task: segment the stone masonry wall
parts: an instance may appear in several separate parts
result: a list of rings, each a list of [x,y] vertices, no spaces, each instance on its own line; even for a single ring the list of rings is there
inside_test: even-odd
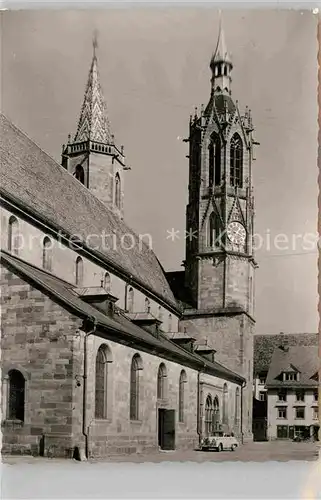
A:
[[[73,413],[73,387],[74,383],[72,350],[74,337],[80,321],[42,293],[2,266],[1,271],[2,301],[1,309],[2,321],[2,402],[2,449],[2,453],[39,454],[44,446],[44,453],[62,456],[70,456],[74,444],[72,439]],[[18,369],[25,377],[25,417],[24,422],[8,420],[8,372],[12,369]]]
[[[90,370],[88,374],[88,415],[89,437],[89,455],[96,457],[110,454],[146,452],[158,450],[158,408],[175,409],[175,449],[192,448],[198,445],[197,424],[197,372],[186,367],[138,350],[110,341],[106,341],[97,335],[90,337],[89,346],[89,366],[94,367],[98,349],[103,343],[109,350],[111,360],[108,364],[107,385],[107,420],[96,420],[94,415],[95,397],[94,385],[95,381],[95,370]],[[129,412],[130,394],[130,370],[132,358],[137,353],[141,356],[142,366],[139,383],[139,421],[131,421]],[[166,398],[161,402],[157,400],[157,376],[159,365],[164,362],[167,372],[166,384],[167,388]],[[181,371],[185,369],[187,380],[184,386],[184,423],[178,422],[178,409],[179,379]]]
[[[246,435],[251,436],[252,430],[252,409],[253,359],[253,339],[254,323],[244,314],[240,315],[212,316],[199,316],[192,319],[185,319],[179,324],[182,331],[184,329],[198,340],[202,341],[207,340],[209,344],[217,351],[215,355],[215,360],[237,373],[245,377],[247,382],[246,386],[243,390],[243,431]]]

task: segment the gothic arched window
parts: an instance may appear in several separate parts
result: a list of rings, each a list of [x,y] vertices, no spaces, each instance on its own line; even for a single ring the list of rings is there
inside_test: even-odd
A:
[[[226,424],[228,423],[228,387],[226,383],[225,383],[223,387],[223,423]]]
[[[163,321],[163,310],[161,306],[159,306],[158,311],[158,317],[159,321]]]
[[[212,248],[215,247],[219,246],[220,242],[220,228],[219,219],[217,215],[213,212],[212,212],[209,218],[208,225],[208,238],[207,245]]]
[[[185,396],[185,384],[187,381],[186,373],[183,369],[180,374],[179,383],[179,405],[178,418],[179,422],[184,422],[184,416]]]
[[[210,395],[208,395],[206,399],[205,408],[205,435],[209,437],[212,433],[213,410],[212,399]]]
[[[104,280],[103,283],[104,289],[108,292],[110,292],[111,282],[111,278],[109,273],[107,271],[104,276]]]
[[[18,255],[19,251],[19,224],[17,218],[13,216],[12,215],[9,219],[8,228],[8,249],[10,253],[11,251],[14,255]]]
[[[231,137],[230,150],[230,185],[234,187],[238,187],[243,188],[243,144],[240,135],[236,133]]]
[[[42,265],[43,269],[50,271],[52,270],[52,243],[50,238],[46,236],[43,241],[43,246]]]
[[[130,376],[130,420],[138,420],[139,418],[139,378],[139,373],[142,368],[142,364],[141,357],[137,354],[133,356],[131,365]]]
[[[115,203],[116,207],[120,209],[121,205],[121,182],[120,177],[118,172],[115,177]]]
[[[78,286],[82,286],[83,284],[83,260],[82,258],[78,256],[76,260],[75,279],[77,287]]]
[[[213,430],[215,431],[219,429],[220,422],[220,418],[219,401],[216,395],[214,401],[213,420]]]
[[[162,400],[166,399],[167,395],[167,372],[166,367],[164,363],[161,363],[158,370],[157,381],[157,398],[158,400]]]
[[[8,416],[8,420],[17,420],[24,421],[25,403],[25,379],[21,372],[14,369],[9,371],[8,375],[9,381],[9,393]]]
[[[95,386],[95,419],[106,419],[108,412],[108,393],[107,391],[108,387],[108,365],[111,361],[111,353],[109,349],[106,345],[101,345],[98,350],[96,355]]]
[[[170,313],[168,317],[168,332],[172,332],[172,314]]]
[[[128,290],[127,295],[127,308],[128,312],[132,313],[134,308],[134,291],[132,287],[131,286]]]
[[[78,164],[75,169],[74,175],[76,179],[80,181],[83,185],[84,183],[84,170],[82,166],[83,165]]]
[[[221,179],[221,144],[219,136],[214,132],[211,137],[209,148],[209,186],[216,185],[220,185]]]

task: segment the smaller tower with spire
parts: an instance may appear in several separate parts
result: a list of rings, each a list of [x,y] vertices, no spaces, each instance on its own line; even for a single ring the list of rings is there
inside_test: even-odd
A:
[[[219,27],[219,31],[217,43],[215,51],[211,59],[210,66],[212,73],[212,77],[211,81],[212,87],[212,91],[219,93],[221,92],[227,94],[231,94],[231,73],[233,66],[231,58],[226,46],[225,37],[221,16],[220,15]]]
[[[124,171],[126,168],[123,146],[117,146],[109,123],[107,109],[100,82],[97,57],[97,34],[95,33],[93,40],[93,55],[77,129],[73,140],[68,135],[68,143],[62,148],[62,166],[68,170],[76,179],[88,188],[110,209],[122,218],[123,216]]]

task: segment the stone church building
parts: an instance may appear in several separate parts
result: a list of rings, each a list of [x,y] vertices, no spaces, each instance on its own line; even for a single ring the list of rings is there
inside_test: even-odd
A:
[[[1,114],[1,275],[2,297],[1,313],[2,367],[2,453],[86,458],[118,453],[132,453],[197,447],[201,439],[216,430],[232,431],[242,442],[252,439],[252,388],[254,309],[253,303],[255,262],[252,247],[254,209],[252,187],[252,119],[247,107],[242,115],[231,95],[232,62],[226,49],[222,27],[211,62],[211,90],[208,105],[189,119],[189,194],[186,215],[186,253],[183,271],[167,273],[147,244],[126,225],[123,206],[126,163],[123,147],[115,143],[108,118],[100,81],[95,46],[76,134],[63,146],[61,166]]]

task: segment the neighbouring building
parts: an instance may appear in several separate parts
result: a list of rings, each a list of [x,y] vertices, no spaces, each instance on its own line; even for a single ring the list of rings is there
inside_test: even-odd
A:
[[[2,452],[54,456],[96,457],[114,453],[134,453],[159,449],[190,448],[197,446],[201,437],[219,429],[231,430],[242,440],[252,440],[252,393],[254,310],[254,271],[256,266],[252,248],[254,209],[252,189],[252,119],[248,107],[243,115],[231,96],[231,60],[226,48],[221,26],[217,46],[210,63],[212,74],[210,99],[206,108],[191,118],[188,140],[190,173],[186,232],[191,231],[191,238],[187,238],[184,272],[165,273],[153,251],[126,225],[123,207],[126,160],[123,147],[117,144],[108,119],[100,81],[95,47],[76,134],[63,146],[62,165],[58,164],[5,117],[1,115],[1,275],[2,297],[1,315],[2,357]]]
[[[318,334],[282,334],[276,335],[256,335],[254,341],[253,410],[253,435],[255,440],[292,439],[297,436],[308,436],[317,439],[319,427],[318,392],[319,383],[318,372],[319,368],[318,349]]]

